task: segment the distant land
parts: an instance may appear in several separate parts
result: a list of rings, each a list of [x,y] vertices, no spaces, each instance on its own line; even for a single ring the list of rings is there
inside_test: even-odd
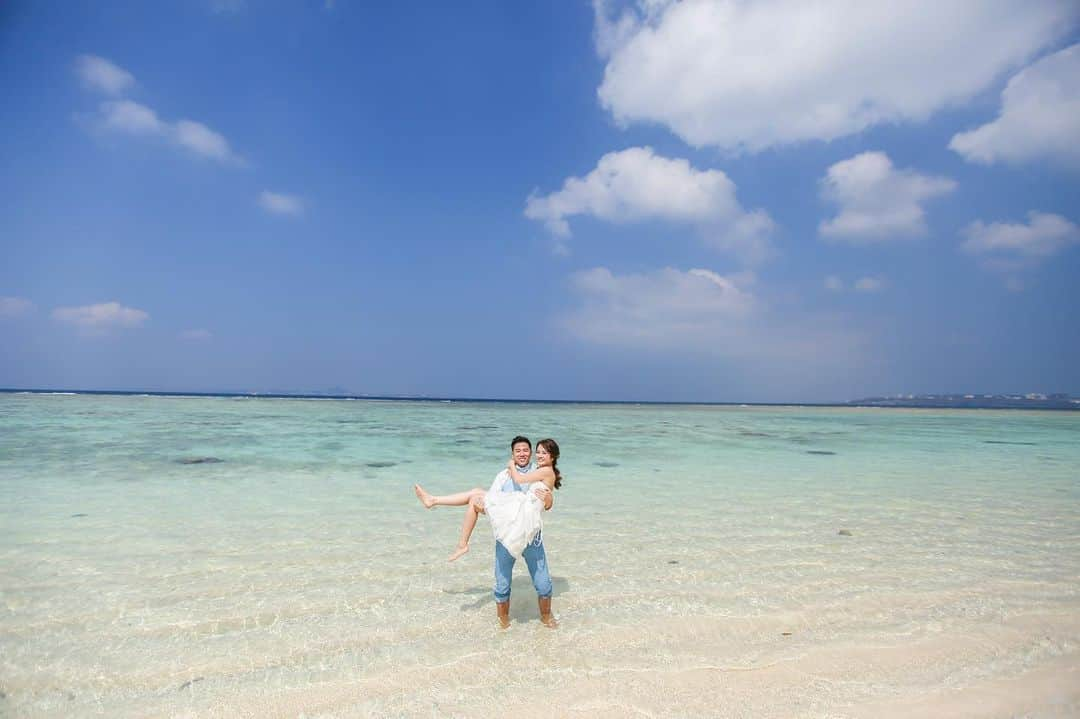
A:
[[[853,406],[876,407],[949,408],[1010,409],[1049,409],[1080,410],[1080,398],[1061,393],[1052,394],[1034,393],[1020,394],[906,394],[867,398],[850,401],[846,404]]]
[[[339,388],[323,391],[298,392],[285,390],[263,391],[195,391],[189,392],[142,390],[102,390],[39,388],[0,388],[0,394],[94,395],[229,398],[373,400],[392,401],[418,401],[565,404],[692,405],[783,407],[787,406],[818,407],[945,408],[970,409],[1039,409],[1080,411],[1080,398],[1062,393],[1048,394],[1038,393],[1016,394],[900,394],[837,402],[686,402],[635,400],[586,400],[431,396],[415,395],[383,395],[352,393]]]

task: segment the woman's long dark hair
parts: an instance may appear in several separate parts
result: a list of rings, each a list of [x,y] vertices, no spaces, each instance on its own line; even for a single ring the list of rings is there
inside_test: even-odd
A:
[[[555,481],[554,485],[556,489],[561,488],[562,476],[556,464],[560,454],[559,446],[554,439],[547,438],[538,441],[537,446],[543,446],[551,457],[552,461],[551,467],[555,475]]]

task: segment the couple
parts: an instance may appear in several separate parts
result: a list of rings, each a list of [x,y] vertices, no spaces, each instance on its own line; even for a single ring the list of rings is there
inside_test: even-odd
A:
[[[557,467],[559,448],[553,438],[537,441],[535,451],[535,465],[530,466],[532,447],[527,437],[517,436],[511,441],[511,457],[506,468],[497,475],[489,490],[476,489],[445,496],[433,496],[418,484],[414,486],[414,492],[427,509],[436,506],[467,506],[458,547],[448,560],[452,562],[469,551],[468,543],[480,513],[487,513],[496,536],[494,594],[499,622],[503,628],[509,627],[509,605],[512,571],[516,558],[524,558],[537,591],[541,622],[552,629],[558,624],[551,613],[552,586],[543,545],[541,512],[552,507],[554,489],[561,487],[561,475]]]

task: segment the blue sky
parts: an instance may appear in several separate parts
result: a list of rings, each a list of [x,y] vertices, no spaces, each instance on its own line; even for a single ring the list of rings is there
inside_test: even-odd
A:
[[[907,3],[896,9],[873,3],[705,0],[681,2],[393,3],[188,0],[174,3],[7,3],[0,12],[1,138],[0,386],[188,391],[313,391],[515,398],[730,401],[829,401],[900,392],[1080,392],[1080,11],[1073,2]]]

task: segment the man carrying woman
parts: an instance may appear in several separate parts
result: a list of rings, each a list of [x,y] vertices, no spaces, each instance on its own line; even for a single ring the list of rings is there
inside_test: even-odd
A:
[[[544,439],[536,443],[536,466],[529,466],[532,450],[530,441],[521,435],[511,440],[511,457],[506,469],[497,475],[489,490],[475,489],[446,496],[432,496],[419,485],[414,485],[414,491],[425,507],[444,506],[467,506],[458,548],[450,557],[450,562],[468,552],[468,542],[479,514],[484,513],[489,516],[495,536],[495,578],[494,595],[499,623],[504,629],[509,626],[509,606],[512,572],[517,557],[525,560],[537,593],[541,622],[552,629],[558,624],[551,612],[552,587],[543,540],[541,512],[551,508],[553,501],[552,490],[561,487],[562,476],[557,467],[559,448],[553,439]]]

